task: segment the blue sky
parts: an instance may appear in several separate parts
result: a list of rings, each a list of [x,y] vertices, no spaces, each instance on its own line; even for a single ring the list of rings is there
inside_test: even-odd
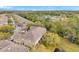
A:
[[[75,11],[79,10],[79,6],[0,6],[0,10],[62,10],[71,11]]]

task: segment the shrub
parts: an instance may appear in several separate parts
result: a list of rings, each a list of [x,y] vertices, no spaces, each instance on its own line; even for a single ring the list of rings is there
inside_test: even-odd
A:
[[[12,33],[15,28],[15,27],[10,25],[6,25],[4,26],[0,26],[0,32],[8,32]]]
[[[60,38],[57,34],[49,32],[47,32],[42,39],[42,43],[47,47],[57,44],[60,40]]]
[[[5,33],[6,32],[0,32],[0,40],[8,39],[11,35],[9,32]]]

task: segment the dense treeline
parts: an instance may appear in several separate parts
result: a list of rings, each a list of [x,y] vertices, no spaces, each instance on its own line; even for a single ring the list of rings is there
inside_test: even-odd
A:
[[[76,15],[75,17],[76,13],[76,12],[63,12],[65,11],[61,12],[63,11],[57,12],[59,11],[55,12],[49,11],[51,12],[47,11],[49,12],[38,12],[23,14],[19,14],[25,18],[27,18],[27,19],[32,21],[36,24],[40,25],[41,26],[45,26],[43,27],[47,28],[48,31],[54,33],[56,33],[63,38],[67,39],[72,42],[78,44],[79,44],[79,26],[78,28],[79,23],[79,19]],[[66,16],[62,16],[61,19],[60,19],[57,21],[53,21],[48,18],[44,18],[40,20],[41,19],[37,17],[40,16],[41,17],[42,16],[46,16],[47,15],[52,15],[59,16],[64,15]],[[78,14],[79,13],[77,13],[77,14]],[[63,19],[62,20],[62,18],[63,18]]]

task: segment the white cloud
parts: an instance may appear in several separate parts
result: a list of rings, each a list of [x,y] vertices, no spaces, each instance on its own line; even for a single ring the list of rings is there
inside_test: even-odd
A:
[[[63,6],[61,5],[66,6],[79,6],[79,0],[71,0],[73,1],[69,0],[0,0],[0,5],[3,6]]]
[[[9,6],[0,6],[0,9],[6,10],[13,9],[13,7]]]

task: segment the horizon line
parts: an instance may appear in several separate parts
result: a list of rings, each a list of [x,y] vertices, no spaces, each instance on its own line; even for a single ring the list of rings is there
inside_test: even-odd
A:
[[[48,10],[52,11],[56,11],[54,10],[59,11],[79,11],[79,6],[0,6],[0,10],[2,11],[3,10],[16,11],[26,10],[30,11],[28,10],[35,11],[50,11]]]

